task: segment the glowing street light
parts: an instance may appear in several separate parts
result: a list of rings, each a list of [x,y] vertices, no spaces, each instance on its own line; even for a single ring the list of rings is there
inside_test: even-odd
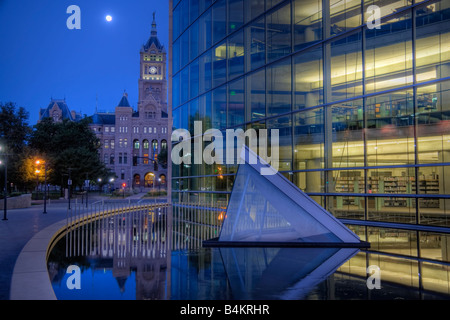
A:
[[[47,213],[46,209],[47,195],[47,161],[37,160],[36,161],[36,165],[40,165],[43,161],[44,165],[44,209],[43,213],[45,214]],[[36,174],[40,173],[40,169],[36,169]]]

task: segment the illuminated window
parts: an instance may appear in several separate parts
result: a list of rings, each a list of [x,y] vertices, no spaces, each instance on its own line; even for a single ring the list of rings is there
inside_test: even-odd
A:
[[[155,140],[152,140],[152,148],[153,158],[156,158],[156,156],[158,152],[158,142],[155,138]]]

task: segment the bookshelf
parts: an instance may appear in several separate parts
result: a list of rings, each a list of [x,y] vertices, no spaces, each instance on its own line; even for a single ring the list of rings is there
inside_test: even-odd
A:
[[[376,207],[415,207],[415,200],[411,198],[402,198],[403,194],[416,194],[416,184],[415,177],[394,176],[390,173],[386,172],[377,176],[371,176],[367,178],[367,193],[380,194],[392,194],[393,196],[388,198],[386,197],[376,198]],[[364,193],[364,177],[361,176],[361,171],[354,174],[348,172],[336,178],[335,191],[345,193]],[[423,194],[434,194],[438,195],[440,186],[439,176],[436,174],[422,175],[419,176],[418,187],[418,195]],[[439,199],[435,198],[421,198],[418,205],[422,208],[439,208]],[[348,205],[359,205],[359,200],[350,197],[337,204]]]

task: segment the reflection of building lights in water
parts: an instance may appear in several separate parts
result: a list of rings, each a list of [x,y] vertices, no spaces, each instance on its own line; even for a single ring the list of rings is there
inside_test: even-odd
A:
[[[90,274],[94,276],[92,280],[108,279],[116,285],[118,280],[129,279],[115,293],[108,293],[119,299],[126,297],[133,299],[188,299],[193,297],[197,299],[207,299],[212,294],[219,297],[230,299],[237,296],[224,296],[222,280],[233,281],[237,279],[227,279],[222,267],[223,260],[217,260],[218,264],[208,260],[214,255],[205,255],[209,251],[185,251],[184,249],[198,249],[202,245],[198,238],[207,239],[218,235],[210,232],[210,225],[204,223],[192,223],[181,233],[179,222],[194,217],[217,215],[217,220],[225,218],[226,208],[225,204],[218,204],[213,211],[208,211],[205,203],[192,203],[174,214],[173,235],[175,240],[165,247],[156,247],[152,253],[156,259],[146,260],[146,267],[134,269],[132,263],[143,256],[139,254],[140,248],[147,246],[140,230],[144,229],[146,217],[150,223],[147,210],[140,218],[126,219],[126,223],[122,225],[123,217],[119,216],[117,220],[96,221],[93,225],[72,233],[72,245],[80,245],[80,253],[72,256],[90,255],[91,251],[82,248],[96,249],[92,244],[102,245],[94,232],[96,226],[111,232],[112,227],[117,232],[106,245],[113,247],[112,256],[116,263],[111,267],[102,265],[97,271],[106,275],[100,278],[94,267],[91,272],[86,272],[82,281],[91,281]],[[422,239],[415,240],[416,232],[406,232],[393,229],[371,228],[370,233],[366,235],[363,230],[358,228],[360,236],[367,236],[373,244],[388,248],[389,256],[373,252],[367,257],[365,252],[361,252],[340,266],[335,274],[330,280],[337,289],[336,298],[349,298],[339,295],[340,290],[347,292],[356,288],[348,284],[364,284],[366,279],[357,276],[364,274],[369,262],[379,258],[381,272],[381,282],[385,289],[384,293],[389,292],[388,288],[395,289],[387,299],[402,297],[407,299],[417,294],[417,283],[421,282],[431,295],[437,292],[448,296],[449,283],[445,280],[450,269],[448,263],[436,264],[430,260],[420,266],[427,272],[418,273],[417,262],[407,263],[415,260],[415,255],[409,248],[418,246],[415,241],[426,241],[426,246],[420,246],[425,259],[435,259],[444,254],[447,249],[440,248],[441,238],[419,234]],[[258,252],[252,248],[245,265],[240,265],[242,271],[259,266],[266,268],[259,263]],[[176,291],[177,286],[182,287],[189,284],[195,284],[199,280],[208,292]],[[207,277],[187,277],[190,271],[207,269],[211,266],[215,266]],[[68,294],[67,290],[63,293],[56,271],[51,278],[56,294]],[[249,293],[273,294],[273,290],[263,291],[256,287],[248,286]],[[165,287],[168,273],[173,285],[170,297],[166,295]],[[136,226],[140,237],[135,242],[127,227]],[[241,260],[227,259],[224,267],[229,268],[234,266]],[[190,263],[180,269],[180,263],[187,257]],[[251,274],[268,280],[267,273]],[[93,287],[102,288],[103,282],[93,282]],[[103,290],[98,298],[108,299],[108,295]],[[400,291],[395,288],[395,284],[406,285],[404,289]],[[172,259],[172,264],[158,264],[166,259]],[[318,299],[317,295],[311,296],[307,294],[304,299]],[[62,260],[53,256],[49,263]],[[410,256],[406,261],[396,255]],[[331,287],[319,287],[318,290],[330,290]],[[366,297],[363,292],[355,291],[362,297]],[[274,259],[276,255],[265,255],[270,259]],[[85,294],[89,294],[86,287],[82,286]],[[330,297],[324,292],[320,291],[323,297]],[[191,258],[200,258],[196,264]],[[286,274],[282,278],[288,279],[290,275]],[[292,289],[282,293],[293,293]],[[157,225],[148,224],[150,228]],[[156,241],[164,241],[163,237]],[[95,242],[89,243],[90,238]],[[346,279],[343,284],[342,277]],[[251,276],[241,273],[246,277]],[[74,294],[72,289],[69,294]]]

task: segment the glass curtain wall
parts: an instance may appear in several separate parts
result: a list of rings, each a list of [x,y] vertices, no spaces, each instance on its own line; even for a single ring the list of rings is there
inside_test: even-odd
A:
[[[173,0],[173,65],[172,88],[173,128],[192,128],[192,107],[198,108],[195,119],[203,121],[203,128],[232,129],[278,129],[280,135],[279,170],[292,182],[339,218],[450,227],[450,0],[426,1],[394,0]],[[173,201],[227,202],[232,189],[236,165],[215,164],[194,170],[190,164],[182,164],[173,169]]]

